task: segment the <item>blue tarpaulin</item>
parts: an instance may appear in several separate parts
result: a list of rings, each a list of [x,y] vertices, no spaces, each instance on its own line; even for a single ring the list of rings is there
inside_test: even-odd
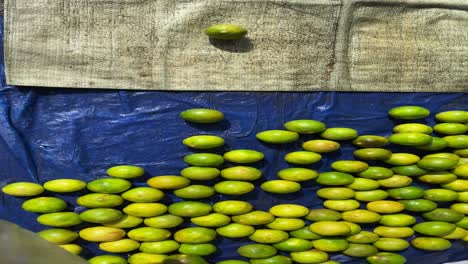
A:
[[[431,110],[431,116],[421,121],[434,126],[434,113],[447,110],[458,109],[468,110],[468,95],[460,93],[441,94],[429,93],[403,93],[287,92],[283,93],[269,92],[173,92],[137,91],[115,90],[96,90],[48,88],[29,88],[12,87],[5,84],[4,65],[1,65],[0,112],[0,186],[16,181],[28,181],[40,183],[59,178],[75,178],[87,181],[104,177],[106,168],[119,164],[130,164],[144,167],[146,176],[134,181],[134,185],[142,185],[151,176],[172,174],[176,175],[188,165],[183,162],[183,156],[195,152],[181,143],[184,138],[198,134],[210,134],[223,137],[226,141],[225,147],[214,151],[222,154],[225,150],[244,148],[257,150],[265,153],[265,161],[253,165],[263,170],[263,177],[255,182],[257,186],[266,179],[276,179],[278,170],[293,166],[284,162],[284,154],[301,148],[301,142],[317,136],[302,137],[295,143],[277,146],[260,143],[254,136],[258,132],[271,129],[282,129],[284,122],[295,119],[313,119],[322,121],[329,127],[350,127],[358,130],[360,134],[390,135],[396,121],[389,119],[387,113],[390,108],[402,105],[421,105]],[[238,199],[250,201],[258,210],[268,210],[272,205],[282,203],[296,203],[312,208],[320,208],[323,201],[314,194],[319,186],[313,182],[303,183],[303,189],[298,193],[286,195],[274,195],[264,192],[257,187],[253,193],[239,197],[226,197],[216,195],[208,201],[212,203],[224,199]],[[0,218],[13,222],[33,231],[39,231],[47,228],[36,222],[36,214],[23,211],[20,205],[25,199],[8,196],[1,193],[0,198]],[[466,242],[453,241],[452,249],[440,252],[425,252],[411,248],[401,253],[408,258],[408,263],[439,263],[467,259]],[[218,109],[225,114],[225,120],[219,124],[201,125],[186,123],[177,115],[185,109],[201,107]],[[214,262],[224,259],[241,259],[236,252],[237,247],[250,241],[218,238],[218,252],[208,259]],[[330,163],[339,159],[353,159],[352,151],[356,148],[346,141],[337,153],[325,154],[323,160],[309,167],[322,172],[330,170]],[[86,248],[82,256],[89,257],[95,254],[102,254],[95,243],[78,242]],[[82,194],[55,195],[70,202],[69,210],[80,212],[85,209],[76,206],[75,198]],[[363,263],[363,259],[352,259],[343,255],[331,254],[332,258],[343,263]],[[392,146],[392,150],[414,152],[411,148],[400,148]],[[168,194],[167,201],[179,201],[178,197]],[[78,230],[87,225],[81,225],[72,229]]]

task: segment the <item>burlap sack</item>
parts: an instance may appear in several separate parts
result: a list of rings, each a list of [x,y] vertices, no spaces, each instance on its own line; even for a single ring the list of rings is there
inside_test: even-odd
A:
[[[6,0],[5,27],[6,70],[9,84],[34,86],[170,90],[283,91],[378,91],[405,92],[409,91],[468,92],[468,0],[276,0],[32,0]],[[242,25],[250,31],[247,38],[232,42],[210,41],[203,33],[204,28],[217,23],[230,23]]]

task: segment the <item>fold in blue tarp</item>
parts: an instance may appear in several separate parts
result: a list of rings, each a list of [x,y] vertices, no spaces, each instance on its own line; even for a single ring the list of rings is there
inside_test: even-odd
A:
[[[281,129],[284,122],[295,119],[314,119],[322,121],[329,127],[349,127],[357,129],[361,134],[389,135],[395,122],[388,118],[387,112],[390,108],[401,105],[419,105],[429,108],[433,114],[422,122],[434,125],[434,113],[445,110],[458,109],[468,110],[468,94],[400,93],[273,93],[203,92],[172,92],[26,88],[13,87],[5,85],[4,68],[1,64],[0,113],[0,186],[17,181],[30,181],[39,183],[58,178],[75,178],[88,181],[105,176],[105,169],[116,164],[131,164],[143,167],[147,173],[143,178],[134,181],[135,185],[141,185],[152,175],[177,174],[187,166],[183,161],[184,156],[193,152],[180,143],[185,137],[197,134],[211,134],[223,137],[227,143],[225,148],[216,150],[219,154],[230,149],[246,148],[261,151],[266,155],[265,161],[255,164],[265,174],[255,185],[267,179],[275,179],[277,171],[290,166],[283,160],[285,153],[300,149],[301,142],[314,136],[303,137],[296,143],[280,146],[273,146],[261,143],[254,137],[257,132],[270,129]],[[297,203],[312,208],[320,208],[322,201],[314,194],[318,187],[315,183],[305,183],[301,192],[289,195],[271,195],[258,189],[248,195],[227,198],[248,200],[258,209],[265,210],[277,203]],[[467,259],[466,242],[454,241],[451,249],[441,252],[425,252],[411,248],[402,252],[408,259],[408,263],[438,263]],[[0,194],[0,218],[14,222],[33,231],[38,231],[47,228],[36,223],[36,215],[21,210],[22,199]],[[222,123],[210,125],[196,125],[187,123],[177,117],[180,111],[196,107],[214,108],[224,112],[226,119]],[[213,261],[239,257],[235,251],[239,245],[248,243],[248,239],[240,240],[218,239],[219,251],[209,259]],[[352,159],[353,146],[346,141],[340,151],[325,155],[322,161],[309,167],[322,172],[330,169],[330,163],[338,159]],[[94,254],[101,254],[96,244],[79,241],[85,248],[84,256],[88,257]],[[69,209],[79,212],[85,209],[73,206],[79,194],[57,195],[70,203]],[[363,263],[363,260],[352,259],[343,255],[332,254],[332,258],[343,263]],[[216,194],[209,202],[215,202],[226,198]],[[392,147],[394,151],[414,151],[413,149]],[[168,200],[177,201],[177,197],[168,194]],[[77,231],[84,226],[72,228]]]

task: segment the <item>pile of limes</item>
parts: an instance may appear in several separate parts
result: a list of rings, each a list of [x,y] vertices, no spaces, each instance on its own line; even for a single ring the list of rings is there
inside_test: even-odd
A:
[[[285,128],[260,132],[255,137],[268,144],[287,144],[298,140],[302,134],[317,134],[321,138],[304,141],[303,149],[288,153],[283,160],[296,166],[277,171],[278,179],[264,181],[259,187],[265,192],[283,194],[299,192],[303,183],[313,181],[321,187],[316,193],[323,201],[323,208],[313,209],[297,204],[275,204],[267,211],[259,210],[246,200],[230,198],[252,192],[256,187],[252,182],[262,177],[262,171],[251,164],[264,160],[264,153],[250,149],[234,149],[220,155],[208,151],[225,145],[224,139],[214,135],[194,135],[183,140],[184,146],[203,151],[185,156],[184,160],[189,166],[176,175],[155,176],[146,181],[147,186],[132,185],[131,181],[144,175],[144,170],[138,166],[120,165],[107,169],[109,177],[97,179],[87,183],[76,179],[58,179],[39,184],[28,182],[11,183],[1,189],[6,194],[31,198],[21,205],[24,210],[40,214],[36,221],[52,228],[39,232],[40,236],[72,253],[81,254],[81,245],[71,243],[79,237],[84,240],[98,243],[101,251],[129,255],[128,262],[132,264],[167,263],[187,263],[191,257],[194,263],[207,263],[202,258],[217,252],[215,239],[219,236],[231,239],[247,239],[251,242],[238,248],[239,260],[222,260],[217,264],[241,264],[250,263],[239,259],[248,258],[251,264],[339,263],[329,259],[329,254],[340,252],[350,257],[365,258],[372,264],[387,263],[398,264],[407,262],[402,255],[395,253],[411,246],[422,250],[437,251],[449,249],[452,239],[468,240],[468,168],[468,112],[459,110],[438,113],[435,117],[439,123],[433,127],[412,121],[430,116],[429,110],[418,106],[403,106],[389,110],[391,118],[409,121],[393,128],[393,134],[387,138],[379,135],[360,135],[352,128],[337,127],[327,128],[324,123],[314,120],[294,120],[283,124]],[[357,148],[354,152],[355,160],[338,160],[331,164],[332,171],[319,172],[303,166],[319,162],[327,153],[339,150],[343,141],[351,141]],[[188,109],[179,116],[190,123],[215,123],[224,119],[223,113],[212,109]],[[69,206],[64,200],[51,196],[38,197],[44,192],[65,194],[86,189],[91,192],[77,198],[76,204],[88,209],[78,214],[72,210],[66,211]],[[127,263],[127,259],[117,255],[108,254],[94,257],[88,261],[93,264]],[[395,153],[383,147],[391,143],[408,147],[413,153]],[[65,228],[78,225],[84,222],[92,224],[78,233]],[[215,195],[230,197],[215,203],[202,202]],[[173,203],[163,202],[169,192],[182,199]],[[225,160],[235,165],[223,168]],[[418,221],[420,215],[424,221]]]

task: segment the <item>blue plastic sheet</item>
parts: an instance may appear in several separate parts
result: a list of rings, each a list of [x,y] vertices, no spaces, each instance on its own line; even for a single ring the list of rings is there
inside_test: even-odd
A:
[[[301,149],[301,142],[315,136],[302,137],[297,143],[275,146],[260,143],[255,137],[256,132],[271,129],[281,129],[285,122],[294,119],[315,119],[325,122],[328,127],[349,127],[357,129],[360,134],[390,135],[394,122],[387,117],[388,109],[401,105],[418,105],[426,107],[433,113],[454,109],[468,110],[468,94],[402,93],[335,93],[331,92],[301,93],[173,92],[20,88],[5,85],[4,66],[1,64],[0,115],[0,186],[17,181],[30,181],[39,183],[58,178],[75,178],[88,181],[105,176],[106,168],[119,164],[131,164],[143,167],[147,173],[143,178],[134,181],[135,185],[142,185],[149,177],[157,175],[176,174],[187,166],[183,161],[184,156],[194,152],[180,143],[185,137],[197,134],[211,134],[223,137],[227,143],[225,148],[216,150],[219,154],[229,149],[248,148],[263,152],[266,157],[264,161],[254,165],[263,171],[264,176],[256,182],[256,186],[268,179],[275,179],[277,171],[290,166],[284,160],[284,155],[288,152]],[[320,207],[322,202],[314,193],[319,187],[312,182],[303,184],[303,188],[299,193],[287,195],[274,195],[263,192],[258,188],[252,193],[239,197],[214,196],[209,202],[215,202],[226,198],[247,200],[260,210],[268,210],[272,205],[280,203],[297,203],[312,208]],[[36,223],[37,215],[20,210],[23,199],[2,194],[0,196],[0,218],[13,222],[33,231],[39,231],[47,228]],[[401,253],[408,258],[408,263],[439,263],[467,259],[466,242],[454,241],[451,249],[441,252],[425,252],[411,248]],[[179,112],[194,107],[214,108],[224,112],[226,120],[216,125],[198,125],[186,123],[178,117]],[[219,251],[208,259],[214,262],[225,259],[241,259],[235,251],[240,245],[248,243],[248,239],[233,240],[218,238]],[[340,151],[324,155],[324,159],[315,165],[307,166],[322,172],[330,170],[330,163],[338,159],[352,159],[354,147],[346,141]],[[95,254],[102,254],[95,243],[78,242],[85,247],[84,257],[89,257]],[[76,207],[75,199],[83,192],[70,195],[55,195],[70,202],[70,209],[80,213],[84,208]],[[343,263],[364,263],[364,259],[353,259],[343,255],[331,254],[332,258]],[[435,123],[432,114],[423,121],[431,126]],[[175,201],[181,200],[169,194],[167,200]],[[413,149],[391,148],[412,152]],[[81,225],[72,229],[78,230],[87,225]]]

